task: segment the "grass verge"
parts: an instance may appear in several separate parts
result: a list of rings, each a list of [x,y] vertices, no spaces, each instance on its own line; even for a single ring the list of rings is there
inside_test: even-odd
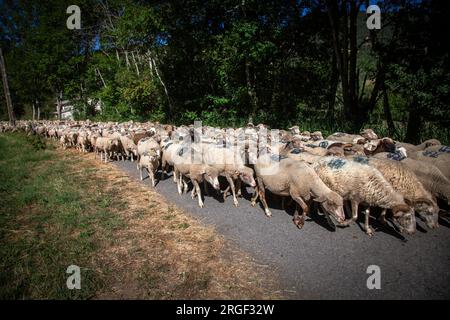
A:
[[[176,207],[168,203],[157,193],[142,186],[111,165],[95,161],[92,154],[80,154],[73,150],[62,151],[55,148],[53,144],[21,134],[1,134],[0,142],[0,299],[76,299],[99,298],[184,299],[219,298],[252,299],[277,298],[281,297],[271,272],[228,243],[210,227],[206,227]],[[67,290],[66,281],[69,276],[66,272],[67,267],[73,264],[81,267],[81,290]]]

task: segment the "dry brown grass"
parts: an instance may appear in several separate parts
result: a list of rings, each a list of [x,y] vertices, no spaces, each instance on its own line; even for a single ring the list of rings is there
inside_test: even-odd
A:
[[[102,244],[100,249],[93,259],[93,265],[99,266],[97,271],[105,276],[106,286],[94,297],[100,299],[275,299],[282,298],[274,273],[265,266],[259,265],[249,256],[236,248],[215,231],[213,227],[206,226],[176,206],[168,202],[163,196],[135,181],[111,164],[102,163],[91,154],[81,154],[74,150],[58,151],[61,157],[76,159],[79,164],[79,170],[89,170],[95,181],[104,181],[97,188],[89,187],[86,192],[101,192],[115,195],[115,202],[124,204],[119,207],[111,207],[107,209],[120,215],[126,226],[115,229],[113,239]]]

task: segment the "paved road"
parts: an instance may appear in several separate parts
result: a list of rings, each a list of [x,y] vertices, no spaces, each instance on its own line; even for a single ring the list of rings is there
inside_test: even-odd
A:
[[[389,229],[378,229],[373,238],[369,238],[356,224],[344,229],[330,230],[323,216],[313,215],[312,220],[306,222],[302,230],[297,229],[292,222],[292,214],[281,210],[276,198],[268,201],[274,215],[268,219],[259,205],[252,207],[249,200],[240,197],[238,209],[233,206],[231,197],[224,203],[221,199],[210,196],[205,198],[205,207],[200,210],[196,200],[192,200],[189,194],[181,196],[176,192],[176,187],[171,178],[160,182],[155,188],[169,200],[209,225],[213,224],[219,232],[239,245],[239,247],[248,252],[259,262],[273,267],[278,273],[282,284],[287,293],[294,298],[307,299],[450,299],[450,225],[444,221],[438,230],[429,231],[421,221],[416,234],[405,239]],[[366,284],[368,276],[366,272],[369,265],[378,265],[381,270],[381,290],[368,290]],[[139,179],[135,164],[125,161],[114,164],[135,178]],[[148,178],[142,181],[150,187]]]

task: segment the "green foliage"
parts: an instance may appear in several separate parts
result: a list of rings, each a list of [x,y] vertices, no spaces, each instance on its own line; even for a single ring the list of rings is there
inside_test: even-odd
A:
[[[344,103],[340,79],[333,76],[335,54],[327,6],[324,2],[296,1],[212,1],[186,0],[154,4],[148,1],[112,0],[101,4],[92,0],[79,1],[83,14],[82,30],[70,31],[64,25],[67,17],[65,13],[66,1],[52,0],[48,2],[18,2],[13,9],[7,0],[1,4],[1,20],[6,33],[0,39],[6,55],[13,101],[19,116],[30,117],[32,103],[38,101],[43,117],[53,117],[56,96],[60,92],[75,105],[77,119],[87,118],[108,121],[155,121],[187,124],[200,119],[204,124],[219,126],[239,126],[250,120],[279,128],[296,125],[306,130],[348,131],[370,126],[388,135],[387,115],[381,94],[386,90],[396,139],[421,140],[436,134],[443,141],[450,125],[450,82],[448,52],[440,30],[447,20],[448,8],[432,0],[411,2],[399,11],[395,1],[382,1],[383,28],[375,33],[377,42],[373,44],[365,23],[367,15],[360,13],[357,20],[357,81],[359,122],[348,118],[348,105]],[[372,99],[380,69],[384,65],[384,86]],[[416,113],[419,127],[405,125]],[[102,105],[101,111],[94,109],[97,103]],[[3,120],[6,116],[4,110],[0,116]]]

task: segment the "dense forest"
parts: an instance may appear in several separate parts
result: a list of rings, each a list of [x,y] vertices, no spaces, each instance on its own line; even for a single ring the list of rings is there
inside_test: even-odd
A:
[[[75,119],[126,121],[154,121],[189,124],[198,119],[209,125],[239,126],[251,121],[256,124],[261,122],[277,128],[299,125],[302,130],[321,130],[326,134],[332,131],[357,131],[363,127],[370,127],[380,134],[411,142],[434,137],[450,143],[450,87],[449,56],[446,33],[449,29],[449,11],[445,1],[405,1],[331,0],[327,1],[277,0],[184,0],[180,1],[86,0],[76,1],[81,10],[81,29],[67,29],[66,22],[70,15],[66,10],[74,1],[56,0],[37,1],[3,0],[0,4],[0,44],[4,57],[16,119],[36,119],[38,108],[41,119],[57,119],[62,100],[70,100],[76,108]],[[381,30],[368,30],[366,8],[375,3],[381,8]],[[2,90],[0,120],[8,119],[5,96]],[[100,101],[102,110],[94,108]]]

